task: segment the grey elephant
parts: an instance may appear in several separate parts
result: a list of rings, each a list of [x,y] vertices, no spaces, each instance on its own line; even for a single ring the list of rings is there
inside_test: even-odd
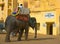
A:
[[[27,22],[23,22],[25,21],[17,20],[14,16],[8,15],[10,16],[7,16],[5,23],[5,28],[7,33],[6,36],[5,40],[6,42],[10,42],[10,34],[11,32],[20,31],[19,33],[18,40],[19,41],[20,41],[24,30],[25,30],[25,40],[29,39],[28,38],[29,25],[29,23]]]

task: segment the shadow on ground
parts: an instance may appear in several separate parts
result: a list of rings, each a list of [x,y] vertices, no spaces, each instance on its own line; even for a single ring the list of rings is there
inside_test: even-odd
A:
[[[29,39],[29,41],[34,40],[45,40],[56,39],[54,38],[37,38],[35,39]]]
[[[27,40],[23,39],[20,41],[36,41],[47,40],[52,40],[57,38],[34,38],[33,39],[29,39]],[[17,40],[12,40],[14,41],[10,41],[13,42],[17,42]]]

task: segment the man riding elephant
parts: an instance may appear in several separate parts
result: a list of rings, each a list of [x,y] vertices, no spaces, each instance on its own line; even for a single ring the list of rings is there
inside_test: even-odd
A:
[[[36,33],[37,35],[37,27],[36,29],[37,26],[36,25],[37,21],[36,23],[36,18],[32,17],[30,17],[30,11],[27,7],[23,7],[23,4],[20,4],[18,7],[18,12],[20,15],[21,16],[16,15],[16,18],[21,20],[24,21],[22,20],[27,21],[29,22],[29,26],[33,28],[34,29],[35,27],[35,39],[37,37]]]
[[[29,15],[30,17],[30,9],[24,6],[23,8],[23,4],[20,4],[18,7],[18,11],[20,15]]]
[[[29,26],[30,24],[29,25],[30,15],[29,14],[30,14],[30,10],[28,8],[22,8],[22,11],[20,11],[20,9],[18,8],[18,12],[15,12],[14,10],[13,15],[7,16],[7,18],[6,17],[5,28],[7,32],[5,41],[9,42],[10,41],[10,34],[11,34],[11,32],[20,31],[20,32],[18,32],[19,33],[18,39],[20,42],[23,32],[25,30],[25,40],[27,40],[28,39],[28,31],[29,31]],[[34,19],[34,22],[33,23],[36,24],[36,23]],[[34,25],[31,25],[34,28],[35,26]],[[35,18],[34,18],[35,19]],[[35,30],[36,30],[36,29]]]
[[[18,12],[15,11],[12,13],[13,15],[7,16],[6,21],[5,21],[5,28],[7,32],[5,41],[9,42],[10,41],[10,34],[11,34],[11,32],[14,32],[18,30],[18,31],[21,31],[19,33],[18,39],[20,42],[23,32],[25,30],[25,40],[27,40],[28,39],[28,31],[29,29],[28,28],[29,28],[29,23],[28,20],[29,20],[29,17],[28,14],[26,14],[26,12],[25,12],[27,10],[29,11],[27,8],[24,8],[22,9],[24,11],[24,13],[22,12],[22,14],[19,12],[19,10],[18,10]],[[19,9],[19,8],[18,8]]]
[[[18,31],[21,31],[19,32],[18,40],[21,40],[21,39],[23,32],[25,30],[25,40],[27,40],[28,39],[28,30],[30,30],[28,29],[29,28],[29,23],[28,23],[28,20],[25,19],[28,19],[28,18],[26,14],[23,14],[23,16],[19,13],[19,11],[17,13],[15,11],[12,13],[13,15],[7,16],[7,18],[6,17],[5,28],[7,32],[5,41],[9,42],[10,41],[10,34],[11,34],[11,32],[17,31],[18,30]],[[18,15],[17,13],[19,13]],[[17,14],[17,15],[16,14]],[[22,18],[22,19],[21,19]]]
[[[12,11],[12,16],[15,16],[17,19],[22,20],[29,20],[30,16],[30,12],[29,8],[23,7],[23,5],[21,3],[19,7],[18,5],[18,8],[14,9],[13,13]]]

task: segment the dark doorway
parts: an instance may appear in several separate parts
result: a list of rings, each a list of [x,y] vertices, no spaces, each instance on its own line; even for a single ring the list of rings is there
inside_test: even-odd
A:
[[[47,24],[47,34],[49,35],[53,35],[53,22],[49,22],[45,23]]]

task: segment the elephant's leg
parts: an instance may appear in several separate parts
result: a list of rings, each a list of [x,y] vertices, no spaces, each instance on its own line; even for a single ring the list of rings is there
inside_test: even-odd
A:
[[[37,23],[35,26],[35,37],[33,38],[37,38]]]
[[[6,37],[5,40],[6,42],[10,42],[10,31],[7,31]]]
[[[37,38],[37,29],[35,29],[35,34],[34,38]]]
[[[25,29],[25,40],[28,40],[28,35],[29,29]]]
[[[19,36],[18,37],[18,41],[21,41],[21,38],[23,34],[24,29],[20,29]]]

